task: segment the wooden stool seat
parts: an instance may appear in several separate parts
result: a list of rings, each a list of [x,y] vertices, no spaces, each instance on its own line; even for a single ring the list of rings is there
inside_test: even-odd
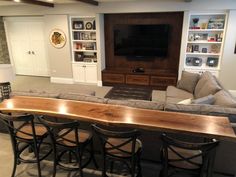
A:
[[[17,132],[16,135],[19,139],[20,138],[29,140],[33,139],[33,135],[32,128],[31,124],[27,124],[25,125],[19,129],[22,132]],[[41,137],[46,135],[47,134],[47,130],[45,126],[41,125],[37,125],[36,123],[35,127],[35,131],[36,137]],[[26,135],[29,134],[31,135]],[[28,134],[25,134],[26,133]]]
[[[198,166],[191,163],[186,162],[188,161],[183,161],[182,158],[175,153],[169,149],[168,150],[168,160],[169,158],[171,162],[168,163],[171,165],[180,168],[191,169],[195,169],[199,168]],[[189,158],[197,155],[203,153],[199,150],[189,150],[176,147],[171,146],[172,149],[173,147],[173,150],[179,153],[185,158]],[[198,156],[198,157],[191,159],[191,161],[198,164],[202,164],[202,156]],[[173,161],[176,160],[175,162]]]
[[[126,139],[109,138],[107,139],[108,143],[106,145],[105,147],[110,150],[107,151],[107,153],[114,155],[112,156],[126,157],[130,157],[132,152],[132,142],[128,142],[130,143],[123,145],[125,146],[122,146],[118,149],[113,149],[111,145],[110,145],[111,143],[112,145],[116,146],[126,142],[128,140]],[[142,144],[140,140],[138,139],[136,139],[135,149],[135,153],[136,153],[142,148]],[[129,152],[131,154],[129,154],[125,152]],[[109,145],[108,142],[109,143],[110,143]]]
[[[76,146],[75,132],[71,131],[62,138],[61,138],[57,140],[57,143],[60,144],[68,146]],[[78,133],[79,143],[85,143],[86,141],[90,141],[92,137],[92,133],[88,131],[80,129],[78,129]],[[63,130],[59,132],[59,135],[64,133],[69,130],[67,129],[63,129]]]

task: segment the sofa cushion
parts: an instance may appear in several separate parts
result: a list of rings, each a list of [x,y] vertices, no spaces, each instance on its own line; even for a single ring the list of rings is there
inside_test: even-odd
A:
[[[192,99],[192,104],[210,104],[210,105],[214,103],[215,99],[213,95],[210,94],[210,95],[200,98],[193,100]]]
[[[86,95],[82,94],[60,94],[59,97],[61,99],[75,100],[80,101],[94,102],[99,103],[104,103],[106,104],[108,100],[107,98],[103,98],[99,97]]]
[[[183,101],[184,99],[193,98],[193,94],[190,93],[184,90],[177,88],[173,86],[168,86],[166,92],[166,96],[169,97],[179,98],[181,102],[181,98]]]
[[[179,104],[179,102],[186,100],[186,99],[179,98],[171,97],[166,97],[166,103],[170,103]],[[190,97],[189,99],[191,99]]]
[[[44,91],[42,92],[38,92],[30,90],[31,91],[15,91],[11,92],[10,96],[25,96],[40,97],[55,98],[59,98],[59,94],[57,93],[48,93]]]
[[[208,115],[221,116],[225,116],[230,117],[232,115],[236,115],[236,110],[235,108],[225,107],[217,105],[203,105],[202,104],[201,109],[202,114]]]
[[[236,108],[236,100],[232,97],[230,93],[224,90],[221,90],[217,92],[214,96],[215,100],[214,105],[218,105],[226,107],[231,107]]]
[[[186,72],[188,71],[182,71],[181,81],[180,79],[177,85],[177,88],[182,89],[191,93],[193,93],[196,85],[200,77],[200,75],[196,73]]]
[[[187,105],[192,103],[192,99],[190,98],[188,99],[186,99],[178,102],[177,104],[183,104]]]
[[[162,102],[154,101],[136,100],[117,100],[109,99],[108,102],[108,104],[118,105],[122,105],[132,107],[144,109],[161,110],[165,109],[164,108],[164,104],[166,103]]]
[[[218,84],[215,77],[209,72],[207,71],[203,73],[200,78],[195,88],[194,92],[194,96],[195,98],[199,98],[204,97],[211,94],[214,95],[217,91],[221,90],[221,88]]]
[[[181,104],[177,104],[167,103],[165,106],[164,110],[167,111],[179,112],[190,113],[197,114],[201,114],[201,105],[193,104],[187,105]]]

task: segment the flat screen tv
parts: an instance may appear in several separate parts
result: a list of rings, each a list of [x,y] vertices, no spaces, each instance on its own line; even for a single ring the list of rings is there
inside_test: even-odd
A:
[[[165,24],[151,25],[125,25],[121,24],[123,25],[115,25],[114,28],[114,54],[117,56],[138,57],[145,58],[158,56],[156,57],[163,57],[167,56],[168,50],[169,25]]]

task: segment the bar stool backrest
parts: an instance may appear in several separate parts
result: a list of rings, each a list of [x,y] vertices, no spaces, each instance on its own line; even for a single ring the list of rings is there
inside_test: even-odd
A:
[[[95,125],[92,125],[93,128],[95,132],[98,136],[100,140],[103,149],[103,153],[105,153],[111,155],[113,155],[109,152],[113,152],[115,151],[121,154],[125,154],[125,156],[130,157],[135,153],[136,145],[136,140],[137,138],[140,134],[138,130],[125,131],[121,132],[113,131],[104,129]],[[113,143],[112,139],[119,139],[123,141],[117,141],[121,143]],[[131,149],[122,148],[129,144],[132,143],[131,148]]]
[[[182,169],[193,170],[198,170],[201,175],[199,176],[203,175],[203,171],[206,170],[210,171],[213,167],[213,163],[216,150],[216,148],[219,143],[216,139],[212,139],[208,142],[200,143],[195,143],[185,142],[171,138],[165,134],[162,134],[163,149],[162,150],[162,158],[164,167],[170,166],[175,167]],[[167,170],[167,168],[164,169]]]

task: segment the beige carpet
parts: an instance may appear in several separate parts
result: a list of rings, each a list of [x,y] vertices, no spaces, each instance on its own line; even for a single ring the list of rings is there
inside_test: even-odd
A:
[[[15,80],[11,83],[12,89],[14,91],[27,91],[32,90],[45,91],[51,93],[86,93],[89,91],[95,91],[97,97],[104,97],[111,88],[111,87],[106,86],[100,87],[95,85],[75,84],[60,84],[52,83],[50,82],[50,78],[46,77],[23,76],[16,76]],[[165,91],[153,90],[152,96],[152,100],[155,101],[165,101]]]

